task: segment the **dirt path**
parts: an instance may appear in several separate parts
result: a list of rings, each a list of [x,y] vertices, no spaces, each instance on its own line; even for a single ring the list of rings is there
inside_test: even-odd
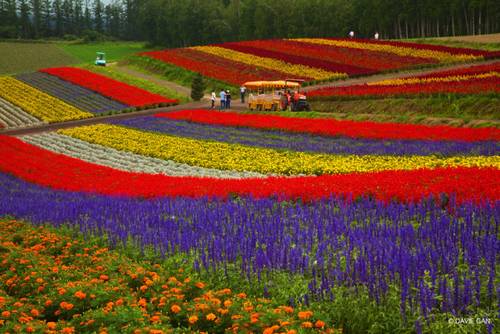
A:
[[[494,63],[500,61],[497,58],[492,60],[480,61],[472,63],[466,63],[444,66],[437,68],[431,68],[410,70],[378,74],[370,76],[361,77],[348,79],[340,81],[328,82],[316,85],[308,86],[301,89],[304,91],[311,91],[320,88],[335,87],[339,87],[369,83],[371,83],[383,80],[395,79],[415,75],[423,75],[432,73],[465,68],[477,65],[485,65]]]
[[[150,75],[134,69],[126,66],[121,66],[116,64],[112,65],[115,70],[119,72],[143,79],[154,83],[160,86],[165,87],[185,96],[190,96],[191,92],[191,89],[175,83],[173,82],[161,79],[154,75]]]
[[[458,36],[454,36],[442,37],[434,38],[432,39],[441,40],[446,40],[463,42],[482,43],[500,43],[500,33],[495,33],[497,34],[477,35]]]

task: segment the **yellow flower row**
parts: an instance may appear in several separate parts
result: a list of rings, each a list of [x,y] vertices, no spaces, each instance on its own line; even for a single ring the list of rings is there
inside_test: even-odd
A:
[[[334,155],[287,151],[283,151],[210,141],[177,137],[163,134],[141,131],[120,126],[100,124],[58,131],[61,133],[85,141],[146,156],[175,161],[192,165],[223,170],[252,171],[267,174],[294,175],[302,174],[311,175],[332,174],[389,170],[408,170],[420,168],[431,168],[451,166],[481,167],[492,166],[500,168],[500,156],[486,157],[467,157],[461,156],[444,158],[432,156],[382,156]]]
[[[0,97],[18,106],[30,114],[42,120],[50,123],[89,118],[94,114],[82,111],[64,102],[41,91],[19,81],[11,77],[0,77]]]
[[[191,47],[191,49],[218,56],[227,59],[251,65],[274,70],[278,70],[298,76],[304,76],[313,78],[316,80],[327,80],[347,77],[347,73],[332,72],[317,68],[301,65],[287,63],[283,61],[271,58],[257,56],[236,51],[220,47],[210,46],[199,46],[197,47]]]
[[[500,72],[489,72],[489,73],[470,75],[449,76],[445,77],[416,78],[412,78],[390,79],[377,82],[368,83],[367,85],[387,86],[411,84],[419,84],[437,82],[452,82],[465,81],[473,79],[484,79],[494,77],[500,77]]]
[[[409,47],[401,47],[397,46],[358,42],[354,41],[334,40],[330,40],[314,38],[300,38],[291,40],[296,41],[324,45],[350,48],[367,50],[379,52],[384,52],[396,54],[400,56],[406,57],[408,56],[435,59],[442,63],[457,62],[464,62],[483,58],[482,56],[478,56],[463,54],[453,54],[441,51],[417,49]]]

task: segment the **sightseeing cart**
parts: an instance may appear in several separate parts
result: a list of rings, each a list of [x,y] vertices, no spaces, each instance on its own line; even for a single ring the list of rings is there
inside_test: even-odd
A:
[[[289,109],[293,111],[297,110],[297,107],[301,106],[302,110],[310,110],[304,95],[299,93],[302,80],[286,79],[287,80],[271,81],[257,81],[247,82],[243,84],[249,93],[248,106],[249,110],[282,111]],[[296,103],[294,99],[298,101]]]

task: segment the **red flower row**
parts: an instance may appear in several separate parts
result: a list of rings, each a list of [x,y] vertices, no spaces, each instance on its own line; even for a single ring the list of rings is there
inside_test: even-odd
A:
[[[438,45],[424,44],[408,42],[372,40],[373,39],[357,39],[333,38],[327,38],[325,39],[335,40],[356,41],[356,42],[376,44],[381,45],[389,45],[398,47],[413,48],[413,49],[426,50],[445,52],[455,55],[464,54],[476,56],[482,56],[487,59],[490,58],[500,57],[500,51],[492,51],[480,50],[465,48],[460,48]]]
[[[427,74],[412,76],[408,78],[437,78],[453,76],[473,75],[477,75],[492,72],[500,72],[500,61],[491,64],[470,66],[469,67],[449,70],[443,71],[438,71]]]
[[[365,122],[331,119],[287,117],[271,115],[244,114],[233,112],[222,112],[203,110],[184,110],[157,114],[154,116],[171,119],[188,121],[206,124],[239,127],[246,127],[262,129],[276,129],[284,131],[304,133],[327,136],[345,136],[355,138],[388,139],[429,140],[450,140],[467,141],[500,140],[500,130],[495,128],[458,128],[447,126],[429,126],[408,124]]]
[[[269,50],[277,51],[289,54],[302,56],[315,59],[325,60],[336,63],[340,65],[349,65],[353,69],[344,71],[349,74],[370,74],[378,71],[403,68],[431,62],[431,63],[438,62],[423,58],[411,57],[402,57],[394,54],[384,53],[368,50],[359,49],[354,51],[350,48],[332,46],[301,42],[290,40],[259,40],[255,41],[239,42],[238,44]]]
[[[490,77],[482,79],[473,79],[462,81],[440,82],[435,82],[417,83],[397,85],[357,85],[338,87],[323,88],[318,90],[310,91],[308,96],[312,98],[317,97],[326,97],[330,98],[341,97],[360,97],[364,96],[381,97],[400,95],[420,95],[445,93],[466,94],[496,93],[500,92],[500,77]]]
[[[416,201],[432,195],[437,196],[443,193],[454,194],[459,202],[467,200],[481,201],[487,199],[495,201],[500,200],[500,170],[493,168],[461,168],[425,169],[409,171],[389,171],[373,173],[359,173],[343,175],[286,178],[280,177],[271,177],[264,179],[245,179],[237,180],[188,177],[171,177],[159,174],[153,175],[121,171],[83,161],[63,155],[54,153],[26,143],[14,137],[0,136],[0,171],[11,174],[30,182],[55,189],[113,195],[150,197],[169,196],[204,197],[204,196],[225,198],[234,194],[259,198],[274,196],[283,199],[300,198],[304,200],[312,200],[337,195],[353,196],[370,195],[385,201],[396,199],[403,201]]]
[[[268,41],[262,41],[226,43],[217,46],[261,57],[276,59],[292,64],[304,65],[314,68],[318,68],[333,72],[346,73],[349,75],[372,74],[376,72],[368,69],[336,62],[329,59],[309,57],[307,53],[303,53],[300,49],[295,52],[291,51],[293,49],[287,46],[287,42],[279,40],[272,40]]]
[[[141,55],[146,56],[196,72],[200,73],[205,76],[229,83],[238,85],[246,81],[271,80],[277,80],[289,77],[286,73],[275,70],[270,70],[248,65],[206,53],[191,49],[173,49],[175,50],[155,51],[142,53]],[[310,80],[312,78],[305,77],[301,79]]]
[[[39,70],[41,71],[86,88],[96,92],[104,96],[131,106],[137,107],[164,104],[175,104],[179,102],[174,99],[168,99],[164,97],[124,83],[112,79],[86,70],[70,67],[61,67],[59,68],[50,68]]]

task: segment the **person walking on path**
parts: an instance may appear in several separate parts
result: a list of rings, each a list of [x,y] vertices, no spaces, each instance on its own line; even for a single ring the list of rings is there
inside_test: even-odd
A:
[[[220,110],[222,110],[226,108],[226,92],[222,89],[220,93],[219,92],[220,100]]]
[[[230,109],[231,107],[231,95],[229,90],[227,90],[226,93],[226,109]]]
[[[379,34],[378,32],[375,32],[374,37],[375,40],[379,40],[380,35]]]
[[[215,107],[216,97],[216,93],[213,91],[212,90],[211,97],[211,109],[214,109]]]
[[[349,33],[349,37],[352,38],[354,38],[355,34],[354,31],[351,30]]]
[[[241,86],[240,88],[240,92],[241,102],[243,105],[245,102],[245,98],[246,88],[245,86]]]

